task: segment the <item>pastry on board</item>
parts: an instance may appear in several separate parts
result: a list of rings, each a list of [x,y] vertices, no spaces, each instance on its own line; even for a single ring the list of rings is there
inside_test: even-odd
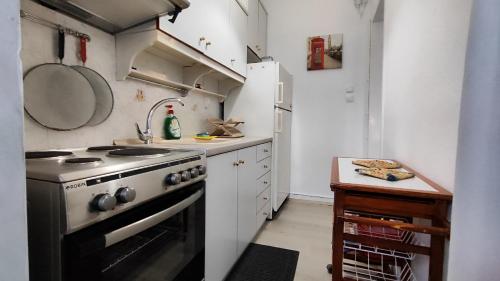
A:
[[[400,164],[396,162],[383,160],[378,160],[372,159],[374,160],[353,160],[352,163],[356,165],[362,166],[368,168],[373,168],[392,169],[396,169],[401,168]]]
[[[362,175],[370,176],[373,177],[389,181],[397,181],[412,178],[415,176],[413,173],[402,171],[392,169],[374,168],[357,168],[359,169],[355,169],[355,171]]]

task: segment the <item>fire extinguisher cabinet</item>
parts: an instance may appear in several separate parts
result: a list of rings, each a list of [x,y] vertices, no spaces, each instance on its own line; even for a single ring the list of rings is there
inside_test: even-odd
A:
[[[317,37],[319,38],[315,38],[311,39],[311,58],[310,69],[313,70],[317,70],[324,69],[324,53],[325,55],[324,44],[325,40],[323,38]]]

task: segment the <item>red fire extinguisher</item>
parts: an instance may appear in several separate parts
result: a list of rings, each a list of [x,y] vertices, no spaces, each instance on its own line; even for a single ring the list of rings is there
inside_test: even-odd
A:
[[[311,70],[315,70],[324,69],[324,39],[320,37],[315,38],[311,39],[311,61],[310,68]]]

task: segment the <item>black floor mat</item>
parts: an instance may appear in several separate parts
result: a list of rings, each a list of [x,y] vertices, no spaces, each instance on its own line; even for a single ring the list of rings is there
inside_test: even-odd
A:
[[[251,243],[241,257],[225,281],[293,281],[299,255],[299,252],[297,251]]]

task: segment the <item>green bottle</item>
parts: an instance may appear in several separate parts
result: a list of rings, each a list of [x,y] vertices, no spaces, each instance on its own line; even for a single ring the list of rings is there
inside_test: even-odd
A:
[[[181,131],[180,124],[177,118],[174,114],[173,107],[172,105],[167,105],[167,114],[164,120],[164,131],[165,139],[180,139],[181,137]]]

